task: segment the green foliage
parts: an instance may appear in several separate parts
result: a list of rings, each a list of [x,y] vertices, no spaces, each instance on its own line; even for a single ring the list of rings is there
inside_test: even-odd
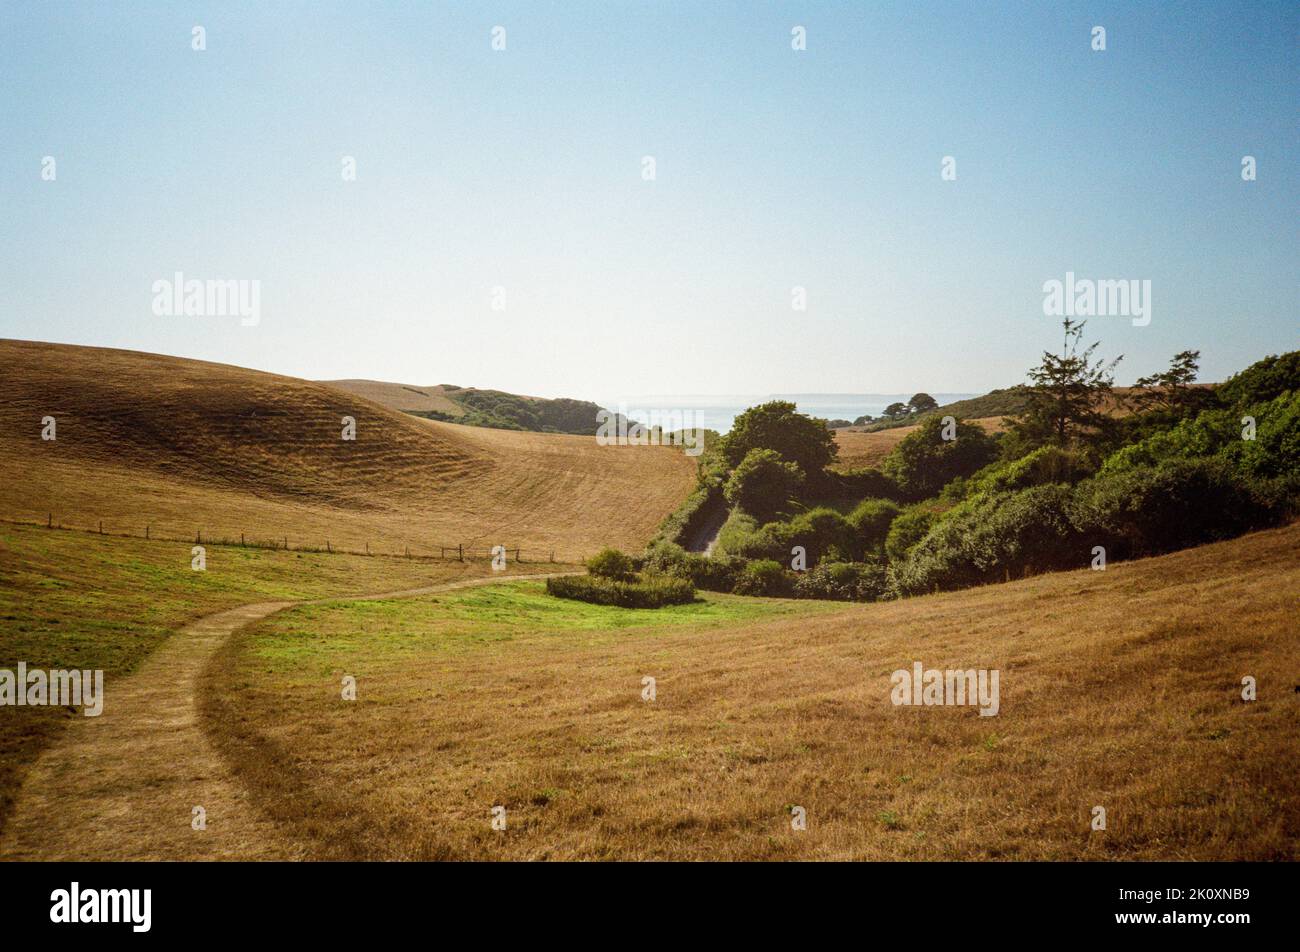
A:
[[[789,575],[777,561],[767,559],[750,562],[742,571],[733,590],[737,595],[768,596],[784,596],[790,594],[793,588]]]
[[[1102,475],[1111,475],[1141,467],[1153,467],[1170,460],[1188,460],[1213,457],[1231,466],[1240,477],[1255,483],[1279,481],[1293,491],[1300,488],[1300,390],[1286,393],[1268,402],[1229,409],[1208,410],[1113,453],[1103,464]],[[1244,439],[1244,416],[1255,420],[1254,439]]]
[[[784,523],[772,523],[763,527],[763,533],[777,543],[780,558],[789,561],[792,546],[804,546],[809,567],[828,557],[847,560],[860,550],[853,527],[842,514],[828,507],[822,506],[803,513]]]
[[[1019,438],[1035,445],[1050,441],[1061,447],[1072,441],[1088,438],[1094,433],[1107,431],[1110,421],[1100,408],[1113,389],[1113,368],[1122,357],[1106,363],[1092,360],[1097,343],[1082,348],[1082,334],[1086,323],[1066,318],[1063,322],[1064,340],[1061,354],[1044,352],[1039,365],[1029,371],[1024,415],[1012,428]]]
[[[907,406],[910,413],[915,414],[923,413],[937,409],[939,405],[935,399],[927,393],[922,392],[914,395],[908,402]]]
[[[771,533],[759,527],[757,520],[737,509],[732,511],[719,533],[713,555],[746,559],[788,558],[788,549],[783,549],[781,541],[773,537]]]
[[[1270,402],[1288,392],[1300,391],[1300,351],[1292,351],[1279,356],[1270,356],[1259,361],[1232,377],[1216,390],[1216,395],[1223,404],[1230,407],[1239,407]]]
[[[936,495],[943,486],[954,478],[971,475],[994,459],[997,454],[997,441],[976,424],[956,422],[955,439],[943,440],[944,426],[940,417],[932,417],[920,425],[918,429],[903,439],[882,462],[881,469],[898,487],[905,498],[924,499]]]
[[[831,473],[836,492],[844,498],[858,500],[869,498],[891,499],[896,501],[902,498],[898,486],[888,477],[877,468],[867,467],[844,472]]]
[[[719,592],[731,592],[745,563],[743,559],[719,556],[709,557],[699,554],[687,552],[679,546],[671,543],[657,543],[647,550],[644,565],[646,571],[686,579],[698,589]]]
[[[830,562],[819,566],[800,576],[795,583],[794,592],[796,597],[850,601],[876,601],[885,597],[888,589],[888,575],[884,566],[876,562]]]
[[[1205,407],[1214,397],[1207,389],[1192,387],[1199,369],[1200,351],[1186,350],[1175,355],[1168,370],[1137,379],[1127,401],[1139,412],[1150,411],[1162,412],[1176,418]]]
[[[462,416],[454,417],[434,411],[422,412],[418,415],[469,425],[512,430],[590,435],[596,433],[598,413],[603,409],[594,403],[566,398],[548,399],[535,399],[493,390],[458,389],[445,395],[467,411]]]
[[[587,559],[586,564],[589,574],[607,579],[618,580],[628,580],[634,577],[633,564],[631,557],[614,548],[606,547]]]
[[[594,604],[633,608],[655,608],[689,603],[695,599],[694,589],[689,581],[670,576],[648,576],[639,581],[622,581],[599,576],[563,576],[546,579],[547,594],[562,598],[574,599]]]
[[[894,519],[886,536],[885,551],[890,562],[899,562],[905,559],[908,553],[926,534],[940,513],[933,505],[917,504],[906,509]]]
[[[885,499],[865,499],[854,508],[846,519],[855,534],[857,551],[883,554],[886,538],[891,526],[902,510],[895,502]]]
[[[823,422],[797,412],[795,404],[787,401],[773,401],[747,409],[736,418],[728,434],[722,438],[722,451],[730,467],[737,467],[753,449],[775,450],[784,460],[797,464],[807,478],[818,479],[825,467],[835,459],[837,450],[833,435]]]
[[[1046,485],[1009,493],[984,493],[947,512],[901,562],[893,566],[894,583],[901,594],[918,594],[941,588],[957,588],[1055,569],[1086,566],[1090,555],[1071,519],[1072,489],[1059,485]]]
[[[768,519],[787,508],[792,497],[802,483],[804,475],[797,464],[785,461],[779,453],[770,449],[756,448],[748,451],[727,481],[723,491],[727,502],[760,519]]]
[[[1080,449],[1067,449],[1052,445],[1045,445],[1014,461],[991,464],[970,479],[966,487],[966,496],[980,492],[1003,492],[1050,484],[1075,484],[1093,474],[1097,467],[1088,453]]]
[[[934,415],[950,415],[958,419],[971,419],[1014,416],[1022,413],[1026,405],[1025,389],[1022,385],[1009,388],[994,390],[984,395],[959,401],[915,415],[905,415],[896,419],[882,418],[876,421],[867,420],[870,432],[919,423]]]
[[[1106,472],[1080,485],[1073,517],[1091,544],[1105,545],[1110,558],[1141,557],[1231,537],[1276,521],[1278,514],[1269,504],[1256,497],[1225,461],[1210,459],[1168,459],[1156,465]]]

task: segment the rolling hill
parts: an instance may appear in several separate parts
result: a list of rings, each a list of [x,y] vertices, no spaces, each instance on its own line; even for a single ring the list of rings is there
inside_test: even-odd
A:
[[[104,532],[161,537],[284,540],[294,545],[427,553],[445,545],[522,547],[525,558],[579,558],[606,544],[635,549],[647,542],[660,520],[685,498],[693,483],[694,463],[679,450],[655,447],[600,447],[593,438],[485,429],[425,420],[318,383],[213,363],[128,351],[19,341],[0,341],[0,478],[6,486],[0,518],[96,528],[102,520]],[[56,418],[55,440],[42,440],[42,419]],[[343,416],[355,419],[355,440],[342,440]]]

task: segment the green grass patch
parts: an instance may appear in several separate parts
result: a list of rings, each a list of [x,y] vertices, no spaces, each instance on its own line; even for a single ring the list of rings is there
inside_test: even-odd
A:
[[[542,582],[518,581],[417,598],[374,601],[336,601],[328,604],[299,606],[265,620],[249,631],[247,647],[261,667],[281,673],[297,668],[308,674],[322,674],[347,668],[351,674],[421,657],[457,654],[498,646],[520,639],[546,639],[556,647],[583,647],[691,627],[705,629],[788,615],[837,610],[836,605],[702,593],[693,603],[649,609],[624,608],[551,597]]]

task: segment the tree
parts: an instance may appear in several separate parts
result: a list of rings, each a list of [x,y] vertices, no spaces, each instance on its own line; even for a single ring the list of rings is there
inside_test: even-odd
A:
[[[907,415],[908,411],[907,405],[900,402],[894,402],[887,406],[883,412],[884,417],[892,420],[901,418]]]
[[[853,425],[858,426],[866,425],[874,422],[875,418],[870,415],[862,415],[854,419]]]
[[[881,470],[897,484],[901,493],[907,498],[922,499],[934,496],[950,481],[958,477],[970,476],[993,460],[998,452],[997,441],[976,424],[958,421],[950,434],[941,417],[932,416],[920,424],[916,431],[904,438],[881,462]]]
[[[749,451],[732,473],[724,487],[724,496],[729,503],[761,521],[767,521],[787,506],[791,497],[803,481],[804,475],[797,464],[785,461],[780,454],[770,449],[756,448]]]
[[[939,405],[935,399],[927,393],[922,392],[914,395],[908,402],[908,407],[911,413],[918,414],[937,409]]]
[[[808,478],[817,479],[835,458],[837,450],[833,435],[823,422],[797,412],[795,404],[787,401],[773,401],[744,410],[734,421],[731,429],[722,442],[722,451],[730,467],[736,468],[754,448],[773,450],[784,460],[796,464]]]
[[[1167,371],[1138,378],[1130,395],[1130,403],[1136,411],[1160,410],[1175,413],[1197,408],[1203,401],[1203,392],[1192,386],[1199,369],[1200,351],[1187,350],[1174,355]]]
[[[1048,441],[1061,446],[1095,431],[1105,431],[1110,419],[1099,409],[1113,390],[1113,371],[1123,355],[1107,363],[1092,358],[1098,342],[1081,349],[1082,334],[1086,323],[1067,318],[1063,320],[1064,338],[1060,355],[1044,351],[1041,363],[1028,372],[1029,382],[1025,390],[1026,406],[1023,416],[1012,425],[1015,436],[1031,448]]]

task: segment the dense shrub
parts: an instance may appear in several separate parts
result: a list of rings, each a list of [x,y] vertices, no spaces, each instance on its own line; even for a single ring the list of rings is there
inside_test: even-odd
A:
[[[812,566],[828,557],[838,560],[847,560],[856,552],[860,551],[853,528],[842,514],[828,507],[819,507],[800,514],[785,523],[772,523],[763,527],[763,533],[774,541],[776,550],[781,554],[773,556],[788,562],[795,546],[804,546],[808,565]]]
[[[749,562],[740,574],[733,590],[735,594],[757,596],[783,596],[791,593],[792,587],[790,577],[778,562],[768,559]]]
[[[694,589],[689,581],[671,576],[649,575],[638,581],[621,581],[599,576],[563,576],[546,579],[547,593],[557,597],[574,599],[596,604],[633,608],[654,608],[692,602],[695,597]]]
[[[649,571],[685,579],[690,582],[698,589],[721,592],[731,592],[745,563],[743,559],[719,556],[709,557],[700,554],[687,552],[679,546],[669,543],[657,543],[648,549],[644,560],[645,568]]]
[[[965,495],[972,495],[978,492],[1005,492],[1056,483],[1074,485],[1096,472],[1097,466],[1085,451],[1078,449],[1068,449],[1046,444],[1013,461],[991,464],[972,476],[967,483]]]
[[[868,467],[831,474],[835,490],[841,496],[851,499],[862,499],[873,498],[895,500],[901,499],[899,488],[893,481],[877,468]]]
[[[862,601],[875,601],[885,597],[888,585],[886,568],[880,563],[856,563],[830,562],[819,566],[800,576],[795,584],[795,596],[805,598]]]
[[[761,520],[767,520],[787,507],[791,498],[804,480],[803,473],[798,465],[785,461],[779,453],[768,449],[752,449],[730,475],[724,488],[726,501]]]
[[[789,549],[767,531],[760,528],[756,519],[736,508],[730,515],[719,532],[714,549],[714,556],[727,556],[745,559],[784,559],[789,557]]]
[[[1300,351],[1294,351],[1278,356],[1271,356],[1259,361],[1232,377],[1217,389],[1216,395],[1224,405],[1233,408],[1269,402],[1288,392],[1300,391]]]
[[[883,554],[887,535],[892,524],[902,511],[896,503],[886,499],[865,499],[848,515],[847,520],[854,533],[858,552]]]
[[[899,562],[906,558],[909,551],[926,535],[939,512],[933,505],[917,504],[905,510],[893,520],[885,540],[885,552],[890,562]]]
[[[1104,473],[1080,485],[1073,518],[1090,543],[1106,546],[1110,558],[1138,557],[1170,551],[1207,542],[1229,538],[1276,521],[1277,513],[1250,490],[1224,461],[1169,459],[1154,467],[1146,466]]]
[[[617,549],[606,547],[586,560],[587,571],[592,575],[613,580],[631,580],[634,576],[632,558]]]
[[[893,566],[893,579],[900,593],[909,594],[980,584],[1055,569],[1086,566],[1091,557],[1071,519],[1073,491],[1062,485],[1046,485],[1009,493],[983,493],[942,515],[903,561]]]
[[[936,495],[945,484],[958,477],[969,476],[988,464],[998,455],[997,441],[976,424],[956,422],[954,439],[943,440],[944,425],[941,417],[931,417],[905,438],[882,461],[881,470],[896,484],[906,499],[924,499]]]

